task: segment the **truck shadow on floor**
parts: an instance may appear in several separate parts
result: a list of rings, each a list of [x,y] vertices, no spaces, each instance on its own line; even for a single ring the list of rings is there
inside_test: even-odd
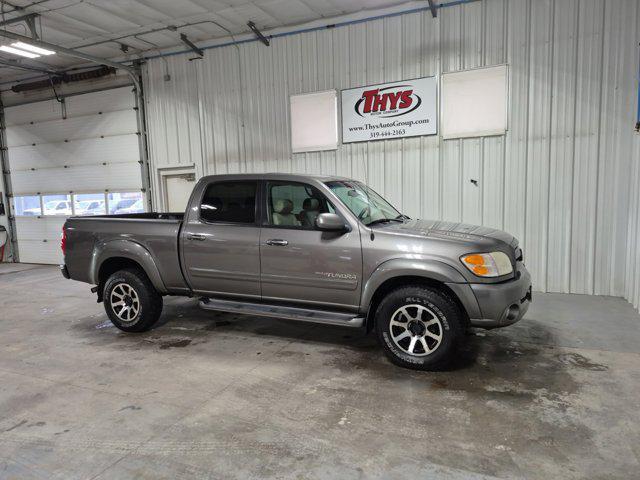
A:
[[[162,318],[153,330],[140,334],[124,334],[113,327],[105,315],[79,323],[87,340],[96,345],[113,345],[119,348],[132,349],[153,347],[163,350],[191,347],[214,342],[221,334],[241,343],[251,338],[256,345],[255,339],[264,337],[264,343],[283,345],[274,355],[278,359],[319,356],[322,362],[337,368],[364,369],[395,375],[398,368],[386,360],[373,332],[368,334],[362,329],[353,329],[316,324],[201,310],[194,299],[172,298],[166,300]],[[490,369],[502,365],[506,368],[518,368],[523,364],[529,370],[539,364],[544,369],[550,365],[549,358],[555,355],[553,364],[559,368],[572,367],[595,371],[606,371],[606,366],[600,365],[574,352],[559,353],[554,334],[541,322],[526,318],[516,327],[488,331],[472,329],[466,334],[455,360],[445,369],[449,372]]]

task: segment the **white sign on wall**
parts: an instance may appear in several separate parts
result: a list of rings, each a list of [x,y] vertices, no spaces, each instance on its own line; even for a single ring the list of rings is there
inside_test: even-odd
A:
[[[501,135],[505,134],[507,125],[508,72],[506,64],[493,67],[481,68],[444,74],[441,81],[442,117],[441,134],[444,139]]]
[[[337,111],[337,90],[327,90],[329,91],[315,92],[306,94],[294,95],[290,97],[291,133],[292,152],[296,153],[329,150],[336,150],[338,142]]]
[[[342,117],[342,142],[347,143],[437,134],[437,82],[435,77],[425,77],[416,79],[349,89],[341,91]]]

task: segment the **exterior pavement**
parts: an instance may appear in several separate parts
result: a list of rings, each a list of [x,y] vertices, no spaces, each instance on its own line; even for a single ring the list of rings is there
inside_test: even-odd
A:
[[[532,307],[523,321],[507,329],[471,333],[451,371],[434,373],[407,371],[389,364],[372,336],[346,329],[201,311],[195,299],[167,298],[161,326],[145,334],[126,334],[113,327],[87,285],[63,279],[55,267],[17,268],[0,264],[0,479],[36,479],[321,478],[325,479],[400,478],[563,478],[640,478],[640,315],[625,301],[617,298],[535,293]]]

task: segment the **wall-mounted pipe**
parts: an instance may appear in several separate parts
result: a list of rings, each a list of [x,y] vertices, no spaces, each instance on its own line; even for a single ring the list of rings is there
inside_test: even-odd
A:
[[[639,43],[638,64],[638,82],[637,103],[637,112],[636,125],[635,127],[636,131],[640,133],[640,45]]]
[[[355,20],[350,20],[322,26],[293,30],[276,34],[268,35],[268,38],[278,38],[310,32],[324,30],[328,28],[336,28],[388,18],[427,11],[431,7],[427,6],[398,12],[394,12]],[[204,20],[174,27],[168,26],[154,29],[134,34],[126,35],[107,40],[86,44],[79,45],[75,48],[82,48],[99,45],[106,43],[117,42],[123,39],[161,31],[184,28],[205,23],[212,23],[225,30],[227,30],[218,23],[211,20]],[[232,41],[214,45],[200,47],[201,50],[206,50],[230,46],[259,41],[256,37],[242,40],[234,40],[231,33]],[[161,53],[155,55],[141,56],[138,60],[146,60],[184,54],[190,52],[190,50],[180,50],[180,51]],[[445,3],[440,3],[436,5],[437,9],[477,2],[482,0],[455,0]],[[87,59],[95,62],[97,57],[91,57],[94,59],[89,59],[89,55],[81,54],[84,56],[74,55],[78,58]],[[125,68],[127,65],[118,63],[116,68]],[[15,81],[0,82],[0,85],[15,83]],[[108,63],[106,59],[101,62],[107,65],[112,65],[116,62]],[[34,79],[39,77],[29,77],[21,81],[26,81]],[[0,30],[0,36],[4,33],[11,33]],[[69,50],[75,53],[82,53],[75,50]],[[149,50],[158,50],[156,48]]]
[[[300,34],[323,30],[330,28],[336,28],[394,17],[426,11],[430,11],[430,6],[426,6],[398,12],[394,12],[355,20],[349,20],[332,24],[314,27],[304,28],[265,36],[269,39],[280,38]],[[248,38],[241,40],[236,40],[215,45],[198,47],[202,50],[221,48],[229,46],[260,41],[258,38]],[[482,0],[455,0],[450,2],[437,4],[435,8],[439,9],[478,2]],[[143,60],[147,60],[190,53],[187,49],[179,51],[163,53],[157,55],[145,56],[140,57]]]

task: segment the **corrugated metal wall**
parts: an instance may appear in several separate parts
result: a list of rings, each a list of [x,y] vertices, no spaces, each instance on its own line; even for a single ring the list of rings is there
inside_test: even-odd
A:
[[[640,19],[640,6],[637,0],[487,0],[440,9],[437,20],[427,11],[273,39],[270,47],[252,43],[207,50],[203,60],[192,60],[190,54],[150,60],[145,70],[152,167],[195,165],[197,174],[276,171],[339,174],[366,181],[410,216],[478,223],[505,229],[521,239],[537,290],[629,296],[633,279],[640,285],[640,279],[626,270],[631,244],[640,234],[638,223],[637,177],[628,175],[640,158],[632,129],[634,121],[636,58]],[[509,131],[506,136],[444,141],[436,136],[343,145],[335,152],[291,154],[288,119],[288,96],[294,94],[334,88],[339,89],[503,63],[510,65]],[[162,203],[155,178],[156,201]]]
[[[628,265],[625,288],[625,296],[636,308],[640,308],[640,187],[640,134],[635,137],[635,146],[633,155],[634,163],[630,172],[630,176],[633,187],[631,190],[631,207],[629,211],[629,223],[627,247],[628,247]]]

